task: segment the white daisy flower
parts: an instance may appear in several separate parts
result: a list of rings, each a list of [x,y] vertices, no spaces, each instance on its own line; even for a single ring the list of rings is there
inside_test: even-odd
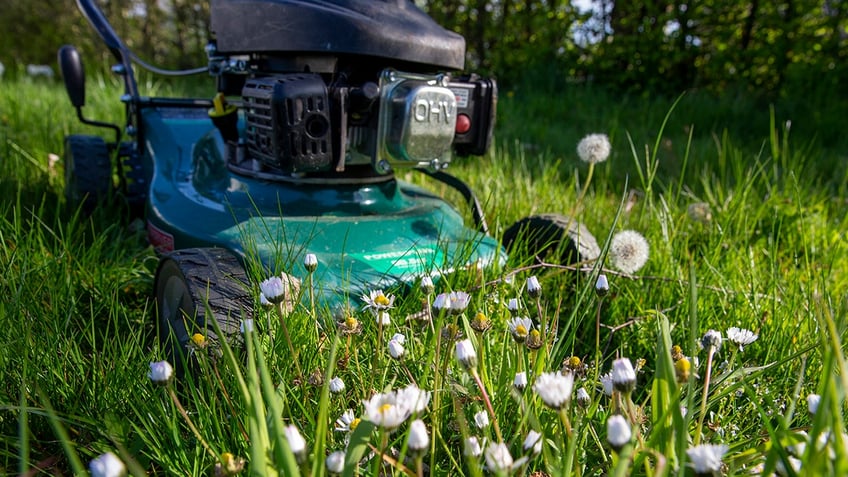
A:
[[[479,457],[483,452],[483,447],[486,443],[486,440],[484,439],[481,446],[481,441],[475,436],[471,436],[466,438],[464,448],[464,455],[472,457]]]
[[[526,283],[526,291],[528,295],[535,298],[541,296],[542,289],[539,281],[537,277],[534,275],[527,278]]]
[[[614,387],[613,382],[612,373],[607,373],[600,376],[599,379],[603,389],[604,394],[607,396],[612,396]]]
[[[516,342],[523,343],[527,338],[533,326],[532,320],[528,317],[514,317],[507,321],[508,329]]]
[[[518,313],[520,309],[519,299],[515,298],[509,298],[507,306],[509,311],[514,315]]]
[[[325,464],[329,473],[332,474],[342,474],[344,470],[345,456],[345,451],[335,451],[329,454],[325,460]]]
[[[389,354],[392,358],[397,360],[401,359],[405,352],[405,348],[404,348],[403,344],[396,340],[393,339],[388,342],[388,350]]]
[[[609,251],[609,257],[611,266],[620,271],[629,274],[633,274],[643,267],[649,258],[649,245],[646,239],[638,232],[631,230],[626,230],[616,234],[611,241]]]
[[[478,412],[474,414],[474,420],[475,424],[478,429],[484,429],[490,425],[489,417],[487,411],[483,410]]]
[[[735,327],[730,327],[726,332],[727,340],[736,345],[741,353],[743,347],[753,343],[758,337],[758,335],[749,330]]]
[[[590,396],[585,388],[583,386],[577,390],[575,399],[580,407],[584,408],[588,407],[591,402]]]
[[[89,467],[92,477],[123,477],[128,473],[124,463],[112,452],[107,452],[90,461]]]
[[[821,396],[817,394],[809,394],[806,399],[808,407],[808,411],[810,415],[815,415],[819,406],[820,400],[821,400]]]
[[[477,364],[477,355],[472,343],[469,339],[456,342],[455,353],[456,357],[459,362],[464,368],[469,369],[475,367]]]
[[[542,450],[542,435],[538,432],[531,429],[528,433],[523,443],[522,447],[525,452],[532,450],[533,454],[540,454]]]
[[[394,340],[398,342],[402,345],[405,345],[405,335],[404,335],[400,333],[396,333],[392,336],[391,340]]]
[[[254,323],[253,319],[248,318],[241,321],[240,328],[240,332],[244,334],[244,333],[251,332],[255,331]]]
[[[528,381],[526,372],[520,372],[516,373],[514,380],[513,385],[518,391],[522,391],[526,388]]]
[[[363,401],[365,419],[384,429],[391,431],[400,426],[409,416],[411,412],[406,402],[401,402],[398,398],[398,394],[394,392],[376,393],[371,399]]]
[[[365,303],[364,308],[377,312],[384,311],[393,307],[395,296],[391,294],[387,295],[381,290],[371,290],[368,295],[362,295],[361,298]]]
[[[396,391],[398,397],[398,401],[406,403],[410,412],[415,414],[423,412],[429,404],[432,392],[422,390],[413,383],[404,388]]]
[[[306,442],[296,426],[292,425],[288,425],[283,430],[284,435],[288,442],[289,446],[299,463],[303,461],[306,457]]]
[[[619,451],[629,442],[632,436],[632,431],[630,425],[623,416],[616,414],[608,417],[607,422],[607,441],[614,450]]]
[[[607,295],[610,289],[609,285],[608,280],[605,274],[599,274],[595,286],[595,291],[598,296],[602,297]]]
[[[625,393],[630,392],[635,388],[637,379],[635,371],[629,359],[627,358],[621,358],[613,361],[611,374],[614,388]]]
[[[721,471],[722,458],[728,449],[727,445],[721,445],[703,444],[687,449],[686,453],[691,464],[689,464],[697,475],[715,475]]]
[[[273,276],[260,283],[260,289],[262,294],[272,303],[277,304],[283,302],[288,288],[280,276]]]
[[[435,288],[434,282],[430,276],[422,277],[420,285],[422,290],[426,295],[430,295],[434,292]]]
[[[304,258],[304,266],[306,270],[310,273],[314,272],[317,268],[318,262],[316,255],[312,253],[307,253]]]
[[[569,403],[573,389],[573,374],[569,373],[566,375],[556,372],[544,373],[537,377],[533,385],[533,389],[547,406],[553,409],[561,409]]]
[[[426,426],[422,420],[416,419],[410,425],[408,440],[408,448],[416,454],[421,455],[426,452],[430,444],[430,440]]]
[[[461,291],[456,291],[448,293],[442,293],[436,296],[433,303],[433,308],[439,311],[444,311],[450,314],[460,314],[466,309],[470,301],[470,296],[468,293]]]
[[[607,134],[597,134],[589,134],[579,141],[577,148],[578,155],[581,160],[588,163],[599,163],[605,161],[609,157],[611,150],[611,145]]]
[[[490,443],[485,450],[485,456],[486,468],[491,471],[496,473],[510,470],[514,463],[513,459],[506,444],[502,443]]]
[[[345,390],[345,385],[342,379],[338,377],[334,377],[329,383],[329,392],[336,394],[341,392]]]
[[[154,383],[160,385],[166,385],[173,379],[173,367],[166,361],[150,362],[150,369],[148,373],[148,378]]]
[[[359,424],[360,419],[356,417],[352,409],[347,409],[336,421],[335,431],[340,432],[353,432]]]

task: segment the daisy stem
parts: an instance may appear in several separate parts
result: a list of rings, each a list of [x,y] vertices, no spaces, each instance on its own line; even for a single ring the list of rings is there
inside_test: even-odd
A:
[[[536,302],[537,312],[539,316],[540,322],[540,330],[541,338],[543,345],[545,359],[548,355],[548,343],[547,338],[548,334],[547,323],[547,316],[543,312],[541,302],[541,296],[536,297]]]
[[[434,435],[430,443],[430,468],[433,469],[435,464],[435,451],[436,441],[435,430],[439,429],[441,410],[441,386],[442,374],[438,370],[434,373],[433,400],[432,427],[434,430]],[[436,344],[435,351],[435,359],[434,363],[438,367],[440,363],[441,355],[441,332],[435,333]],[[432,326],[432,318],[431,323]]]
[[[694,444],[695,446],[699,445],[701,438],[703,422],[706,414],[707,401],[711,377],[711,370],[713,358],[715,351],[715,346],[710,346],[708,350],[707,361],[706,366],[704,387],[698,420],[698,422],[694,438]]]
[[[315,323],[316,335],[316,344],[320,339],[320,329],[315,310],[314,283],[314,274],[310,272],[308,275],[309,281],[309,288],[308,288],[310,303],[310,315],[313,319]]]
[[[181,404],[173,388],[169,385],[167,388],[170,397],[192,432],[205,449],[214,459],[219,460],[219,456],[213,451],[194,425],[187,412]]]
[[[595,344],[595,374],[594,381],[597,382],[599,377],[600,369],[601,354],[600,345],[600,331],[601,311],[603,300],[603,298],[600,298],[597,309],[596,314],[596,322],[595,333],[596,337]]]
[[[289,349],[291,356],[296,368],[299,377],[303,376],[299,361],[299,358],[295,352],[289,332],[287,326],[285,318],[284,305],[285,302],[280,302],[277,306],[277,311],[280,321]]]
[[[480,390],[489,413],[490,414],[492,423],[499,443],[504,443],[499,427],[498,420],[494,412],[492,404],[485,387],[478,374],[476,368],[470,368],[470,374],[474,379]]]
[[[568,415],[568,411],[567,407],[563,407],[558,411],[563,428],[568,440],[567,448],[564,458],[563,471],[562,475],[568,476],[572,475],[572,469],[577,446],[576,445],[578,439],[574,436]],[[579,466],[578,468],[578,476],[579,474]]]
[[[424,476],[423,467],[423,458],[419,456],[420,457],[416,457],[415,461],[416,465],[416,473],[417,477],[422,477]]]

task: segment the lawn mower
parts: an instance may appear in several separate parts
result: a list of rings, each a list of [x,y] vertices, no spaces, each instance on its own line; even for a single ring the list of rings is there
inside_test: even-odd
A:
[[[65,195],[68,203],[87,213],[117,193],[143,217],[150,243],[161,255],[154,284],[160,338],[170,357],[197,331],[213,336],[210,318],[216,319],[223,333],[237,333],[242,318],[250,317],[257,298],[256,274],[248,274],[249,264],[261,264],[264,275],[282,274],[292,286],[292,300],[298,300],[297,283],[308,274],[302,261],[308,253],[317,257],[318,267],[311,277],[317,301],[331,308],[360,307],[359,297],[374,289],[402,290],[426,276],[436,278],[470,264],[488,266],[506,260],[504,249],[521,240],[538,252],[564,244],[565,261],[598,256],[598,245],[585,228],[559,215],[529,216],[508,229],[501,242],[488,235],[482,207],[468,185],[444,171],[454,155],[484,155],[491,144],[497,98],[496,81],[463,72],[466,43],[460,35],[443,29],[409,0],[211,0],[211,40],[206,49],[206,67],[173,73],[147,64],[126,47],[93,0],[78,0],[78,6],[118,62],[111,70],[124,80],[125,126],[85,119],[85,74],[78,51],[68,44],[59,50],[60,67],[70,99],[81,122],[113,130],[114,143],[97,136],[72,135],[65,138]],[[132,64],[163,74],[209,74],[219,93],[212,99],[146,97],[139,94]],[[462,215],[441,197],[398,179],[394,172],[411,168],[455,189],[468,201],[474,227],[466,226]]]

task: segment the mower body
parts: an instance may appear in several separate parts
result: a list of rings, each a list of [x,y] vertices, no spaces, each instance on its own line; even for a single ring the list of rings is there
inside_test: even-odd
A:
[[[110,146],[123,159],[117,170],[126,172],[125,195],[143,214],[151,244],[162,254],[189,248],[219,247],[230,251],[244,263],[261,264],[264,276],[283,273],[299,278],[305,277],[304,256],[314,253],[319,264],[310,282],[323,303],[345,306],[370,290],[409,286],[425,275],[436,277],[467,265],[485,266],[506,260],[500,243],[488,235],[479,205],[465,184],[442,171],[455,154],[484,154],[490,143],[497,94],[494,81],[455,73],[464,66],[464,38],[439,26],[409,0],[263,0],[212,0],[211,25],[216,41],[207,48],[210,75],[220,94],[215,98],[147,98],[138,93],[133,73],[134,58],[92,0],[78,0],[78,5],[120,63],[112,69],[125,79],[126,124],[120,129],[126,139]],[[472,226],[444,199],[398,179],[394,172],[405,169],[422,171],[458,189],[470,204],[476,223]],[[81,121],[84,97],[73,83],[83,69],[59,53],[65,80]],[[88,190],[77,190],[74,197],[93,194]]]

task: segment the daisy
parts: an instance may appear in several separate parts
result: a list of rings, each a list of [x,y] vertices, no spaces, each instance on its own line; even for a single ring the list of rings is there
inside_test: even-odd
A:
[[[809,394],[806,399],[808,407],[808,411],[810,415],[815,415],[819,406],[820,400],[821,400],[821,396],[817,394]]]
[[[393,307],[395,296],[390,294],[388,295],[384,294],[383,290],[371,290],[368,295],[362,295],[361,298],[365,303],[364,308],[369,309],[375,312],[383,311]]]
[[[492,443],[486,447],[485,454],[486,468],[494,473],[510,470],[513,466],[514,462],[507,446],[503,443]]]
[[[507,325],[510,332],[517,343],[523,343],[527,338],[532,328],[532,320],[528,317],[515,317],[508,320]]]
[[[398,394],[394,392],[376,393],[371,399],[363,401],[365,419],[386,430],[392,431],[401,425],[409,416],[411,412],[407,402],[404,402],[398,399]]]
[[[406,387],[396,391],[398,401],[406,403],[411,413],[419,413],[424,411],[429,404],[432,392],[422,390],[414,384],[411,384]]]
[[[359,424],[360,420],[359,418],[355,417],[354,411],[351,409],[347,409],[336,421],[335,431],[340,432],[353,432]]]
[[[619,391],[625,393],[631,392],[636,387],[636,373],[629,359],[627,358],[621,358],[613,361],[611,374],[614,388]]]
[[[459,362],[464,368],[469,369],[475,367],[477,363],[477,356],[473,346],[470,340],[466,339],[467,340],[457,341],[455,351],[456,357]]]
[[[618,452],[629,442],[632,436],[631,426],[623,416],[617,414],[610,416],[607,420],[607,440],[611,447]]]
[[[90,461],[89,465],[89,469],[93,477],[121,477],[126,475],[127,470],[123,462],[112,452],[107,452]]]
[[[274,304],[284,302],[287,289],[286,285],[280,276],[273,276],[260,283],[260,288],[262,295],[264,295],[268,301]]]
[[[560,373],[544,373],[537,377],[533,385],[533,389],[547,406],[553,409],[561,409],[569,403],[573,389],[573,375],[570,374],[564,375]]]
[[[532,450],[533,454],[540,454],[542,450],[542,444],[541,434],[536,431],[531,429],[528,433],[523,443],[522,447],[525,452]]]
[[[342,379],[338,377],[334,377],[329,383],[329,391],[335,394],[341,392],[345,389],[345,385]]]
[[[338,475],[343,473],[344,469],[345,451],[335,451],[329,454],[325,460],[325,464],[329,473]]]
[[[475,424],[478,429],[484,429],[490,425],[489,417],[487,411],[483,410],[478,412],[474,414],[474,420]]]
[[[753,343],[759,336],[748,330],[735,327],[730,327],[726,332],[727,340],[736,345],[741,353],[743,347]]]
[[[408,440],[408,449],[418,455],[423,455],[429,447],[430,443],[428,432],[426,426],[422,420],[416,419],[410,425]]]
[[[529,296],[536,298],[541,295],[542,289],[538,279],[535,275],[527,278],[526,283],[526,290]]]
[[[513,386],[519,391],[523,391],[526,387],[528,382],[526,372],[517,372],[514,379]]]
[[[470,301],[470,296],[468,293],[461,291],[456,291],[448,293],[442,293],[436,296],[432,305],[434,309],[456,315],[462,313],[467,307]]]
[[[576,395],[576,400],[578,404],[581,408],[587,408],[591,402],[591,399],[587,391],[583,386],[577,390]]]
[[[486,443],[486,439],[483,440],[482,445],[479,439],[475,436],[471,436],[465,439],[464,454],[466,456],[475,457],[479,457],[483,452],[482,448]]]
[[[306,270],[310,273],[314,272],[317,268],[318,262],[316,255],[312,253],[307,253],[304,258],[304,266]]]
[[[402,343],[392,338],[388,343],[388,350],[389,354],[393,359],[398,360],[402,358],[405,352],[405,349]]]
[[[722,458],[728,449],[728,446],[722,445],[703,444],[688,449],[686,453],[689,459],[691,465],[696,475],[704,476],[717,475],[721,469]]]
[[[595,292],[599,297],[603,297],[607,295],[610,290],[608,280],[605,274],[599,274],[595,286]]]
[[[288,425],[283,430],[284,435],[288,442],[290,449],[300,464],[306,457],[306,442],[296,426],[292,425]]]

